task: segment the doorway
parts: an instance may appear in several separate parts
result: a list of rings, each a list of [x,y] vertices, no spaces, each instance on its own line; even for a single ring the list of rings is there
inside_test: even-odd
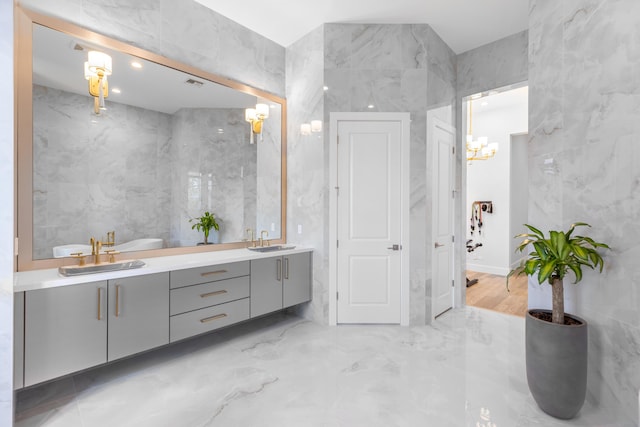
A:
[[[509,283],[509,292],[506,287],[506,277],[510,270],[519,264],[522,254],[513,252],[519,241],[512,237],[523,232],[528,216],[528,152],[527,148],[528,104],[528,88],[522,84],[473,95],[465,100],[467,124],[466,200],[464,200],[466,222],[466,259],[467,271],[466,304],[520,316],[525,316],[528,302],[526,277],[512,278]]]
[[[331,113],[330,177],[332,192],[330,200],[330,241],[336,243],[330,245],[330,294],[335,290],[335,304],[330,304],[330,318],[333,323],[370,323],[407,325],[409,320],[408,228],[409,218],[409,113]]]

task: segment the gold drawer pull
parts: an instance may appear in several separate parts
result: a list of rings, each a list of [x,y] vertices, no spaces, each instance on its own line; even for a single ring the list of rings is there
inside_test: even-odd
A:
[[[200,297],[203,298],[225,294],[228,292],[225,290],[218,290],[220,291],[215,291],[207,293],[201,294]]]
[[[216,320],[221,319],[227,317],[227,315],[228,314],[224,313],[222,314],[221,314],[213,316],[207,318],[201,319],[200,320],[201,323],[207,323]]]
[[[225,273],[229,272],[226,270],[218,270],[214,271],[201,273],[202,278],[203,277],[206,277],[212,275]]]

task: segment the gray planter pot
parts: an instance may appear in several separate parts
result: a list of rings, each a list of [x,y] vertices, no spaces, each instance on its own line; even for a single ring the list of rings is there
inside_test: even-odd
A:
[[[581,325],[561,325],[543,321],[531,316],[530,312],[546,312],[550,314],[550,310],[533,309],[528,311],[526,318],[526,362],[527,378],[530,390],[536,402],[543,411],[556,418],[565,419],[573,418],[580,410],[585,400],[587,377],[587,353],[588,347],[587,324],[585,320],[573,315],[564,314],[578,321]]]

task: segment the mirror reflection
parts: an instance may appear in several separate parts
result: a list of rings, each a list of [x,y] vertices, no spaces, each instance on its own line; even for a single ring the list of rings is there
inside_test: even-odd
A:
[[[107,242],[114,236],[113,248],[120,251],[190,246],[204,243],[204,225],[198,220],[207,212],[214,217],[219,229],[211,226],[207,240],[209,244],[237,242],[249,237],[246,229],[267,230],[270,240],[281,237],[281,150],[282,104],[246,93],[164,66],[81,40],[40,25],[34,25],[33,42],[33,259],[43,259],[90,251],[88,239],[92,236]],[[107,55],[107,59],[89,62],[91,50]]]

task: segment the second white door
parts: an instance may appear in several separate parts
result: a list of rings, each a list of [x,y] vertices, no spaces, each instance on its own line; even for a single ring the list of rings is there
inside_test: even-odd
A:
[[[453,245],[452,241],[453,231],[453,162],[454,156],[453,147],[455,134],[453,128],[434,119],[429,122],[429,130],[431,134],[430,142],[433,148],[432,158],[433,164],[432,232],[434,241],[432,264],[433,310],[434,317],[439,315],[451,308],[453,303]]]
[[[404,127],[401,120],[378,121],[338,121],[338,155],[337,256],[337,323],[401,323],[402,237],[402,146]]]

